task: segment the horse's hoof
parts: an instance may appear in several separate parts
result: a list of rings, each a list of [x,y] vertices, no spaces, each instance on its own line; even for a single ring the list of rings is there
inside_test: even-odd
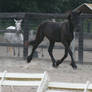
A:
[[[58,67],[61,61],[62,60],[57,60],[56,65]]]
[[[31,57],[29,55],[27,58],[27,63],[30,63],[31,59]]]
[[[59,64],[60,60],[56,61],[58,62],[53,63],[53,67],[57,68],[58,67],[60,63]]]
[[[52,66],[55,68],[57,68],[57,66],[56,61],[55,64],[54,62]]]
[[[77,65],[76,64],[72,64],[71,62],[71,65],[73,69],[77,69]]]

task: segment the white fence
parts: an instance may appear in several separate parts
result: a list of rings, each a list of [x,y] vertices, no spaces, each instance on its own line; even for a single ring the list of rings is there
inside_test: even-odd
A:
[[[37,73],[39,74],[35,74],[31,73],[33,74],[29,73],[31,74],[27,73],[9,73],[6,71],[2,72],[4,73],[0,73],[0,80],[1,78],[0,85],[0,92],[2,92],[3,86],[12,86],[12,91],[13,89],[14,91],[13,86],[33,86],[38,87],[37,90],[37,92],[65,92],[61,90],[63,89],[68,90],[84,90],[82,91],[87,92],[87,90],[88,90],[92,91],[92,85],[88,80],[87,83],[83,84],[84,83],[69,83],[55,82],[51,82],[47,79],[49,79],[48,76],[47,72],[42,73],[44,74]]]

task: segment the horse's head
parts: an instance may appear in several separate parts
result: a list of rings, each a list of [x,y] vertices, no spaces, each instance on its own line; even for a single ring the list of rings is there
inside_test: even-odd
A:
[[[21,26],[22,20],[23,19],[19,20],[14,19],[16,30],[19,31],[21,30]]]
[[[68,15],[68,20],[70,21],[73,26],[77,26],[78,24],[78,16],[79,16],[81,12],[79,11],[70,11]]]

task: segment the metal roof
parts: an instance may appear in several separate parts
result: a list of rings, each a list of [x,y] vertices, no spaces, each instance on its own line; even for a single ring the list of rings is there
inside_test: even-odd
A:
[[[74,9],[74,11],[81,11],[83,13],[92,13],[92,4],[86,3],[83,4]]]

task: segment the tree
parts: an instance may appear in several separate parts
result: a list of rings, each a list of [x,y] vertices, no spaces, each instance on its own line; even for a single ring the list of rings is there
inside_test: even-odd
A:
[[[84,3],[92,3],[92,0],[0,0],[0,12],[41,12],[45,13],[43,12],[48,13],[60,13],[65,12],[71,10],[72,10],[80,5]]]

